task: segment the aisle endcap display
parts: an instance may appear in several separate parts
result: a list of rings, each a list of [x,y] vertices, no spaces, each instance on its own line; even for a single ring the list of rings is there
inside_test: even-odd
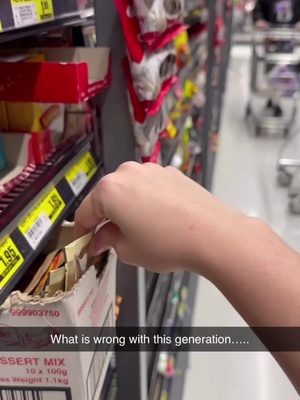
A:
[[[15,207],[11,207],[11,211],[6,217],[5,210],[1,212],[2,224],[8,219],[9,221],[7,226],[0,226],[0,304],[4,301],[6,297],[22,277],[26,271],[56,228],[70,213],[75,202],[79,200],[78,196],[83,194],[93,183],[94,179],[99,179],[99,173],[103,174],[101,166],[89,145],[86,145],[68,164],[60,168],[58,173],[50,179],[44,182],[44,187],[40,190],[36,188],[37,192],[27,208],[22,209],[18,197],[14,198],[15,202]],[[31,199],[35,190],[29,188],[35,183],[31,183],[28,190],[32,193],[27,193]]]
[[[55,103],[74,104],[84,102],[92,97],[108,86],[110,82],[110,50],[106,48],[43,48],[41,49],[26,49],[25,55],[40,55],[45,57],[45,61],[27,62],[28,61],[10,62],[9,54],[17,54],[18,50],[12,50],[1,52],[2,60],[8,62],[0,62],[0,101],[18,102]],[[24,50],[20,50],[20,54],[24,54]]]

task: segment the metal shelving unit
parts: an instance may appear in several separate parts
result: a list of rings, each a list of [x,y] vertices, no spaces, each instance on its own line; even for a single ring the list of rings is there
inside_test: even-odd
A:
[[[73,212],[88,192],[104,173],[111,173],[123,162],[137,159],[128,104],[128,99],[124,73],[121,64],[122,59],[126,56],[124,37],[117,10],[113,0],[88,1],[85,10],[78,10],[77,0],[52,0],[53,10],[51,15],[32,25],[15,27],[10,0],[2,0],[0,7],[0,44],[61,29],[81,26],[94,21],[98,46],[111,48],[111,85],[92,100],[97,113],[97,125],[101,134],[101,153],[93,148],[88,138],[73,144],[69,149],[64,148],[53,155],[46,167],[36,169],[34,177],[29,177],[29,188],[24,191],[21,202],[11,204],[1,216],[0,227],[0,262],[4,250],[11,248],[16,256],[12,266],[8,265],[12,279],[4,284],[6,278],[0,275],[0,303],[4,300],[8,293],[12,290],[41,251],[54,231],[69,214]],[[190,273],[154,276],[147,286],[150,293],[146,293],[146,275],[144,269],[132,267],[119,263],[117,273],[117,292],[123,299],[121,310],[117,323],[118,327],[139,327],[165,325],[172,307],[172,292],[176,281],[188,288],[187,306],[190,312],[183,323],[188,327],[192,322],[192,316],[198,281],[197,277]],[[213,123],[219,126],[220,114],[214,121],[212,110],[217,96],[220,111],[222,104],[221,98],[224,91],[230,44],[230,18],[226,19],[227,33],[226,45],[223,49],[222,63],[217,66],[220,70],[219,84],[212,87],[216,65],[214,54],[216,7],[217,0],[212,1],[206,0],[209,13],[208,26],[208,58],[206,62],[206,104],[203,112],[205,119],[204,127],[199,134],[199,141],[202,151],[201,155],[192,156],[188,170],[188,176],[210,189],[213,164],[211,158],[209,133]],[[148,354],[141,352],[131,353],[116,352],[116,371],[110,370],[112,386],[108,391],[110,399],[115,398],[119,400],[153,400],[148,391],[156,395],[153,385],[157,377],[157,355],[150,363]],[[169,378],[160,377],[160,388],[168,392],[169,400],[180,400],[182,396],[185,373]],[[49,202],[53,205],[49,212],[51,224],[34,242],[28,233],[32,231],[40,216],[39,211]],[[179,136],[173,141],[166,158],[165,165],[170,163],[184,133],[184,124],[190,112],[180,120]],[[72,183],[81,169],[85,172],[88,179],[80,188],[80,192],[74,190]],[[177,353],[175,367],[183,371],[188,367],[188,353]],[[196,173],[193,166],[202,163],[202,171]],[[189,22],[197,25],[197,17],[193,16]],[[4,11],[8,13],[8,17],[3,19]],[[176,325],[177,315],[173,319]]]
[[[7,194],[0,199],[2,205],[0,227],[0,258],[1,262],[0,289],[0,302],[1,304],[20,280],[47,242],[59,224],[76,209],[79,203],[95,183],[104,173],[101,162],[99,162],[89,142],[81,140],[75,145],[69,144],[54,154],[48,161],[46,165],[40,166],[26,179]],[[86,178],[74,187],[74,182],[82,171]]]
[[[79,7],[79,2],[76,0],[39,0],[27,1],[26,4],[22,4],[16,0],[2,0],[0,4],[0,21],[1,41],[6,37],[10,41],[14,34],[19,36],[19,37],[30,36],[38,31],[46,31],[52,27],[56,26],[56,29],[60,29],[66,23],[73,21],[73,24],[77,18],[87,18],[93,14],[93,1],[88,1],[84,7]]]
[[[225,29],[225,42],[222,47],[221,52],[221,61],[217,61],[214,53],[209,54],[208,61],[208,68],[207,81],[206,90],[205,123],[203,131],[203,141],[204,145],[203,160],[203,184],[209,191],[212,188],[213,174],[216,155],[216,149],[212,149],[213,145],[213,140],[215,140],[219,133],[219,129],[222,112],[223,98],[223,94],[225,89],[226,75],[228,65],[231,43],[232,9],[224,2],[217,7],[218,2],[209,2],[209,12],[211,16],[209,24],[209,39],[213,45],[215,38],[215,19],[219,16],[223,17]]]

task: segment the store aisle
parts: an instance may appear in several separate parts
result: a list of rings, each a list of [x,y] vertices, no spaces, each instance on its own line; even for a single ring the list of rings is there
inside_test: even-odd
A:
[[[275,169],[278,152],[283,140],[277,137],[256,138],[248,134],[244,120],[244,106],[247,100],[250,52],[250,48],[240,46],[232,49],[221,131],[221,139],[214,180],[214,194],[223,201],[250,215],[262,218],[295,249],[300,250],[300,217],[291,216],[287,209],[287,190],[277,186]],[[266,353],[227,353],[194,353],[190,355],[190,367],[186,380],[184,400],[286,400],[295,400],[299,398],[292,386],[271,356]],[[201,279],[197,297],[194,318],[194,326],[240,326],[246,324],[218,290],[206,280]]]

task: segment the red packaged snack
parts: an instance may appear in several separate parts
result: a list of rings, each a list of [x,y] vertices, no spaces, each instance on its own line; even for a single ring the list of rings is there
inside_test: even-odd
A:
[[[141,32],[141,37],[144,42],[150,45],[154,43],[163,33],[168,34],[181,26],[184,15],[184,0],[133,0],[133,3],[136,16],[138,19]]]
[[[149,162],[157,164],[160,164],[160,160],[161,144],[161,138],[159,138],[155,146],[152,155],[148,157],[142,157],[142,162],[144,163]]]
[[[144,162],[150,159],[153,154],[159,138],[161,134],[165,131],[166,127],[167,119],[167,115],[165,107],[162,107],[156,115],[152,116],[147,116],[144,121],[141,123],[133,120],[134,136],[135,140],[140,156]]]
[[[167,122],[167,112],[166,107],[163,103],[165,97],[169,89],[161,90],[160,94],[153,109],[152,108],[153,113],[147,113],[144,108],[142,103],[140,102],[134,89],[130,72],[128,59],[123,62],[127,78],[127,83],[129,99],[129,105],[131,113],[135,141],[141,157],[150,157],[160,134],[165,130]]]
[[[130,45],[133,39],[140,42],[140,47],[145,48],[151,51],[156,50],[162,47],[177,36],[184,28],[183,24],[184,8],[184,0],[115,0],[120,16],[124,32],[127,45],[130,53],[134,44]]]
[[[151,55],[147,54],[140,63],[133,62],[129,63],[129,70],[126,75],[128,85],[132,85],[133,90],[136,94],[137,98],[145,112],[151,115],[155,114],[160,106],[164,98],[172,86],[178,79],[175,75],[177,71],[176,55],[175,46],[171,45]],[[130,79],[128,72],[131,76]]]

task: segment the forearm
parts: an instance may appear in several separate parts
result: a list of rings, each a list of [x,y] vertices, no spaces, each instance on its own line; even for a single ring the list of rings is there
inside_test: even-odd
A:
[[[196,272],[201,273],[214,283],[243,317],[250,326],[257,327],[300,327],[300,256],[290,248],[269,228],[263,223],[255,219],[241,216],[239,224],[220,226],[220,233],[216,235],[216,242],[211,242],[211,257],[212,263],[206,268],[194,267]],[[300,393],[300,353],[277,353],[273,354]]]

